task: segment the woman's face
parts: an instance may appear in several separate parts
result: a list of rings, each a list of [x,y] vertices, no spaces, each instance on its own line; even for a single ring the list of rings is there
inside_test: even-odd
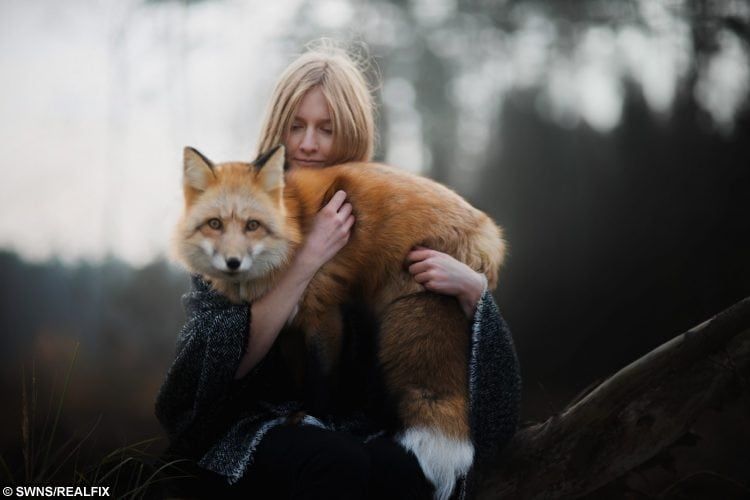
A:
[[[289,130],[285,133],[284,144],[287,150],[287,157],[291,168],[302,167],[322,167],[328,165],[333,143],[333,126],[327,102],[320,87],[316,86],[309,90],[303,97],[294,115]]]

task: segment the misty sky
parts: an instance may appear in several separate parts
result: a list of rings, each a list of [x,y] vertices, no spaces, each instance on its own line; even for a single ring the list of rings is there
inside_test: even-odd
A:
[[[65,259],[100,258],[108,252],[134,263],[144,263],[165,250],[181,208],[180,182],[182,146],[191,144],[217,160],[250,159],[265,100],[285,58],[277,46],[274,30],[286,29],[296,1],[264,2],[265,8],[246,2],[204,2],[188,9],[175,2],[149,6],[130,1],[81,2],[3,2],[0,7],[0,61],[5,69],[0,88],[0,139],[4,153],[3,178],[0,188],[0,244],[34,260],[61,254]]]
[[[192,145],[216,161],[252,159],[261,115],[278,73],[300,47],[290,48],[283,36],[298,29],[300,0],[257,2],[230,0],[198,2],[188,7],[182,2],[5,0],[0,5],[0,63],[4,69],[0,85],[0,143],[3,153],[3,181],[0,185],[0,245],[34,261],[59,256],[65,260],[98,259],[111,254],[134,264],[144,264],[167,250],[172,230],[181,210],[180,176],[182,146]],[[542,16],[529,15],[512,36],[487,30],[488,54],[457,71],[451,86],[459,113],[459,132],[465,155],[476,160],[489,142],[489,125],[505,95],[514,89],[541,85],[537,112],[562,126],[571,127],[583,122],[605,134],[620,120],[623,93],[622,76],[626,73],[642,86],[645,99],[656,113],[668,113],[678,81],[689,69],[689,26],[663,8],[664,2],[637,2],[651,24],[650,29],[594,27],[583,32],[576,48],[564,56],[555,50],[555,27]],[[739,40],[727,32],[716,55],[707,61],[695,95],[719,125],[729,129],[738,105],[746,98],[750,73]],[[422,145],[423,125],[414,105],[416,90],[408,80],[395,76],[384,81],[384,111],[390,119],[388,162],[429,173],[430,154]],[[308,18],[322,29],[356,36],[359,19],[344,0],[317,1]],[[448,0],[420,7],[418,22],[436,26],[455,11],[455,3]],[[459,189],[470,189],[478,161],[467,161],[455,180]],[[439,43],[446,54],[460,51],[461,39],[448,33]]]

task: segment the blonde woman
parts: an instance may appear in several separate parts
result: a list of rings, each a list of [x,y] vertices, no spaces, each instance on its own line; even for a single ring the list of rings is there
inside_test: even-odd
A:
[[[156,415],[170,436],[171,452],[194,459],[215,488],[225,484],[226,493],[256,494],[259,498],[432,498],[436,479],[421,468],[414,455],[394,441],[387,418],[368,404],[371,377],[356,379],[359,394],[348,394],[349,407],[335,415],[308,414],[296,425],[288,425],[288,417],[303,409],[304,394],[296,393],[279,353],[277,338],[316,271],[346,245],[356,217],[344,191],[339,191],[316,217],[314,224],[290,268],[271,292],[250,305],[233,305],[195,277],[192,291],[183,297],[188,319],[178,339],[178,355],[157,397]],[[358,63],[342,49],[330,44],[318,44],[291,63],[280,77],[265,114],[258,150],[262,152],[281,142],[286,146],[289,169],[319,168],[350,161],[371,161],[375,140],[373,98]],[[471,424],[477,468],[511,437],[517,423],[520,382],[518,367],[511,337],[486,286],[486,278],[448,255],[420,247],[407,255],[409,273],[429,291],[454,296],[472,321],[470,366]],[[375,337],[365,312],[354,310],[347,313],[347,326],[358,330],[358,337]]]

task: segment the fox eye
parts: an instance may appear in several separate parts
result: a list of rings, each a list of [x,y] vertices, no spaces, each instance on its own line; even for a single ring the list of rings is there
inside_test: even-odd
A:
[[[246,225],[246,230],[250,231],[254,231],[258,229],[260,225],[259,221],[255,220],[249,220]]]
[[[211,218],[213,219],[209,219],[207,223],[210,228],[216,230],[220,230],[222,227],[222,223],[220,219],[216,218]]]

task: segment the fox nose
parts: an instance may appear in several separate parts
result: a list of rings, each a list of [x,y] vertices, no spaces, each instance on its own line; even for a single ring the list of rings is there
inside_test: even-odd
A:
[[[238,269],[240,266],[241,262],[238,258],[232,257],[225,260],[228,268],[233,271]]]

